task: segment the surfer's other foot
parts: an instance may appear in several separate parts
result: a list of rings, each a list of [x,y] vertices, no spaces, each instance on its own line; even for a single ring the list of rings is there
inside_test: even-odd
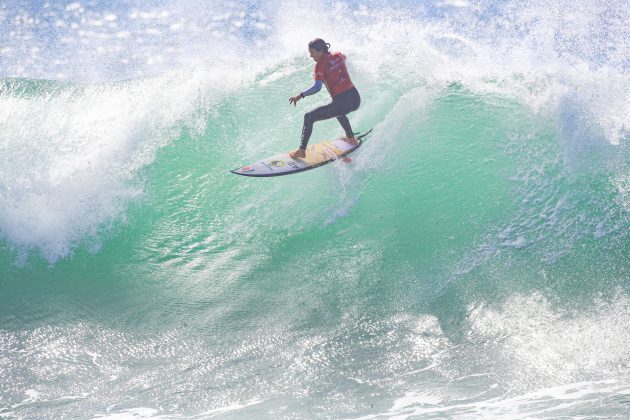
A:
[[[358,140],[356,138],[352,137],[343,137],[342,140],[352,145],[356,145],[358,144]]]
[[[299,148],[289,154],[290,157],[294,159],[299,158],[304,158],[306,153],[304,149],[301,149]]]

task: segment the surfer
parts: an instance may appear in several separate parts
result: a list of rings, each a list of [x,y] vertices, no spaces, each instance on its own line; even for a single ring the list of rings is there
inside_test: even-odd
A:
[[[315,122],[333,118],[337,118],[345,132],[346,136],[344,140],[351,144],[358,144],[346,115],[360,107],[360,95],[351,80],[345,64],[346,58],[341,52],[329,52],[330,44],[317,37],[308,44],[310,55],[316,63],[314,71],[314,84],[308,89],[289,99],[289,103],[296,105],[298,101],[306,96],[312,95],[320,91],[323,83],[325,84],[332,98],[332,103],[316,108],[305,114],[300,147],[289,154],[293,158],[304,158],[306,154],[306,149]]]

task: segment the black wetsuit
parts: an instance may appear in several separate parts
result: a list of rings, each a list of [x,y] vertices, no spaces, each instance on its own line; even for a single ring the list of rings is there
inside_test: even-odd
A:
[[[326,105],[317,108],[305,114],[301,140],[301,149],[306,149],[309,140],[313,129],[313,124],[317,121],[327,120],[336,117],[345,131],[346,136],[350,138],[354,136],[347,114],[358,109],[362,100],[356,87],[352,88],[337,95],[332,98],[332,102]]]

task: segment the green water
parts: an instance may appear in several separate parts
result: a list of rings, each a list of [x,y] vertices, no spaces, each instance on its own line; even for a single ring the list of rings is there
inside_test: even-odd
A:
[[[227,171],[268,152],[295,146],[303,109],[287,111],[277,91],[298,79],[293,75],[251,90],[247,86],[221,98],[199,99],[199,105],[173,120],[173,126],[145,125],[151,137],[134,128],[126,134],[140,138],[107,151],[108,136],[96,136],[106,167],[77,165],[66,177],[85,177],[86,187],[76,178],[67,197],[62,180],[51,175],[64,156],[91,152],[83,143],[68,143],[53,130],[43,136],[50,143],[34,155],[25,136],[17,147],[6,133],[2,144],[15,161],[32,163],[21,172],[3,172],[3,241],[0,257],[0,328],[1,416],[11,418],[114,415],[183,416],[349,416],[393,413],[444,416],[524,415],[534,405],[546,415],[588,415],[594,403],[611,416],[622,415],[627,387],[629,237],[628,233],[627,146],[593,142],[600,163],[565,152],[556,114],[535,113],[508,95],[478,93],[462,85],[419,86],[382,95],[379,86],[363,90],[366,112],[358,111],[352,122],[359,129],[376,128],[350,164],[340,162],[300,175],[263,180],[238,177]],[[71,108],[73,100],[94,103],[134,90],[125,84],[95,88],[53,87],[29,81],[5,81],[2,101],[17,101],[26,110],[60,101]],[[67,207],[71,217],[47,225],[53,232],[34,241],[9,227],[21,224],[24,233],[57,211],[72,193],[96,206],[117,202],[94,223],[89,217],[94,207]],[[313,138],[322,139],[341,130],[333,122],[318,123]],[[559,406],[577,393],[583,396],[567,409]],[[16,206],[31,218],[12,216]]]

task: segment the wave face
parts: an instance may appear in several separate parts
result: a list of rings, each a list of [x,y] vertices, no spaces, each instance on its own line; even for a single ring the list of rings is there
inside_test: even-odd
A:
[[[623,1],[508,2],[449,0],[419,5],[414,2],[249,2],[234,4],[195,2],[125,2],[115,7],[82,2],[32,4],[18,1],[0,8],[0,30],[7,35],[0,57],[0,418],[92,418],[291,417],[374,418],[406,416],[453,418],[623,416],[628,406],[630,357],[630,112],[629,11]],[[265,179],[238,178],[228,170],[298,145],[303,113],[330,100],[323,92],[289,107],[287,98],[309,86],[313,64],[305,48],[309,40],[319,35],[348,56],[350,73],[362,96],[362,107],[350,116],[355,131],[375,130],[349,164],[341,162],[294,176]],[[343,134],[337,121],[316,123],[312,142]]]

